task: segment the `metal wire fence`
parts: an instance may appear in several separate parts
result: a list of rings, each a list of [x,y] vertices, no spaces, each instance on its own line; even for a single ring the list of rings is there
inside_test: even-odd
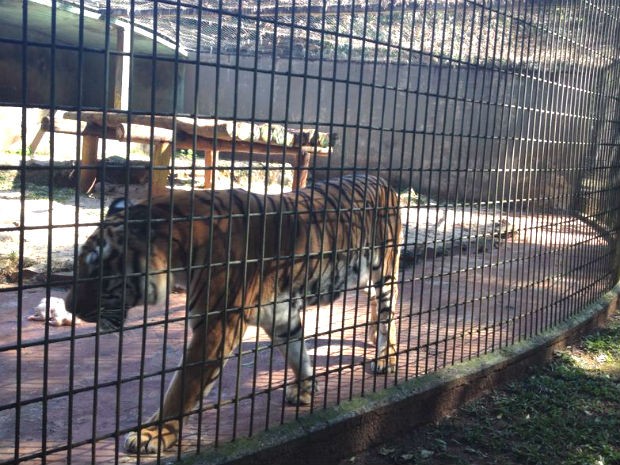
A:
[[[0,463],[159,463],[246,437],[330,407],[523,341],[565,322],[613,286],[620,197],[619,5],[612,1],[582,1],[294,2],[30,0],[0,3],[0,112],[5,130],[0,157],[0,324]]]

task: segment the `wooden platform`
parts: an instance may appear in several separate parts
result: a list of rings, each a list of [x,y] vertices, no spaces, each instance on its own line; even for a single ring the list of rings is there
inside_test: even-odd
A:
[[[97,156],[99,140],[103,138],[112,140],[151,144],[153,148],[152,164],[153,168],[152,180],[154,193],[163,192],[166,187],[169,167],[173,154],[172,149],[190,149],[205,152],[205,188],[212,188],[219,151],[251,153],[254,160],[291,164],[294,169],[293,188],[306,186],[308,170],[313,156],[330,156],[336,135],[309,129],[297,129],[275,124],[163,115],[138,115],[115,112],[84,111],[59,113],[53,118],[49,116],[43,117],[40,130],[82,136],[80,179],[79,184],[81,192],[90,192],[96,181]]]

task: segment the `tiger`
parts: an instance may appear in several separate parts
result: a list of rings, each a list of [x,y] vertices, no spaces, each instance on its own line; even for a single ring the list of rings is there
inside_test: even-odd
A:
[[[167,388],[161,408],[135,430],[125,436],[125,449],[131,453],[157,453],[178,444],[182,422],[215,383],[225,362],[240,343],[247,325],[260,325],[283,354],[297,381],[286,387],[286,398],[289,404],[310,404],[315,387],[313,368],[305,346],[301,314],[306,306],[331,303],[344,291],[361,289],[369,293],[372,333],[376,349],[370,368],[378,373],[395,372],[397,346],[393,308],[398,296],[399,242],[402,228],[397,194],[384,178],[368,175],[344,175],[339,178],[317,181],[310,187],[273,195],[260,195],[241,189],[173,192],[131,205],[121,200],[113,202],[101,224],[78,250],[74,282],[65,297],[66,307],[85,322],[96,322],[103,330],[121,330],[130,308],[140,305],[152,305],[164,302],[172,279],[186,284],[187,306],[192,335],[185,349],[179,366]]]

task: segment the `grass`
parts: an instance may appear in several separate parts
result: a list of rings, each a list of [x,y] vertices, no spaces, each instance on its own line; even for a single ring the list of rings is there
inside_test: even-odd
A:
[[[36,183],[27,182],[25,186],[25,200],[45,200],[50,198],[50,190],[48,186],[44,186]],[[75,197],[75,189],[71,188],[57,187],[53,187],[53,200],[60,202],[66,202],[73,201]],[[12,189],[7,189],[5,190],[14,192],[17,190],[13,187]],[[0,186],[0,191],[4,190]]]
[[[25,190],[25,199],[30,200],[50,199],[50,191],[48,187],[33,183],[26,183]],[[53,187],[53,200],[61,202],[67,202],[75,200],[75,189],[69,188]]]
[[[15,180],[18,175],[18,170],[6,170],[2,169],[4,170],[0,170],[0,191],[10,191],[14,189]]]
[[[21,188],[19,177],[19,170],[0,170],[0,192],[19,192]],[[39,182],[26,181],[25,186],[25,200],[32,200],[49,199],[50,189],[47,184],[43,184]],[[75,189],[64,187],[53,187],[53,199],[62,202],[73,200],[75,196]]]
[[[19,258],[17,252],[12,252],[8,254],[4,254],[0,253],[0,285],[12,282],[16,282],[19,269]],[[23,268],[34,265],[34,261],[26,257],[24,259]]]
[[[385,444],[342,462],[370,465],[398,464],[453,465],[493,464],[512,465],[536,464],[599,465],[620,464],[620,315],[614,315],[606,328],[582,340],[580,344],[558,353],[552,363],[542,368],[535,369],[527,379],[509,385],[465,406],[452,416],[435,425],[431,425],[412,431]]]
[[[25,193],[24,200],[44,200],[50,198],[50,190],[48,186],[44,186],[36,183],[27,182],[25,185]],[[60,202],[65,202],[72,201],[75,197],[75,189],[71,188],[57,187],[53,187],[53,200]],[[5,188],[0,179],[0,191],[18,192],[14,185],[10,187]]]

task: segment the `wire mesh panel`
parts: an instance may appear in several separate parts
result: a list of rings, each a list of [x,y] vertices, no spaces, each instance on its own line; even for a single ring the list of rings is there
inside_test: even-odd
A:
[[[4,127],[0,157],[0,323],[0,463],[163,463],[266,430],[359,397],[532,338],[567,321],[613,285],[620,191],[619,13],[616,1],[438,2],[294,2],[29,0],[0,2],[0,116]]]

